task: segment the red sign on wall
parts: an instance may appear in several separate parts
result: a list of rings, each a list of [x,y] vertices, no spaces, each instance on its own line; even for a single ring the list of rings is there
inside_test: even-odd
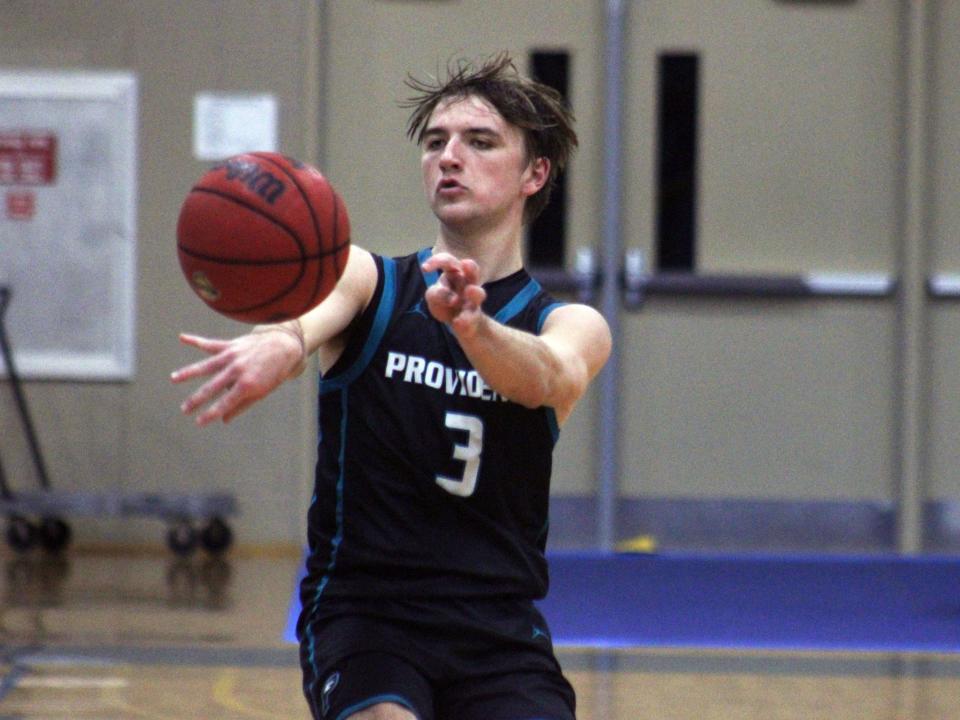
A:
[[[50,185],[56,180],[56,161],[57,139],[54,134],[28,131],[0,131],[0,185]]]
[[[16,191],[12,190],[7,192],[6,199],[6,217],[11,220],[29,220],[34,217],[36,210],[36,198],[35,191],[29,190]]]

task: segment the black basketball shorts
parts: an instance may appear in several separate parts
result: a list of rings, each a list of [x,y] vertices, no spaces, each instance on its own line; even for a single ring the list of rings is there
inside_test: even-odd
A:
[[[305,695],[315,720],[345,720],[353,714],[380,702],[391,702],[407,708],[420,720],[575,720],[575,695],[568,681],[562,676],[543,617],[530,602],[509,600],[486,600],[478,602],[394,601],[365,604],[351,612],[305,623],[301,631],[301,659]]]

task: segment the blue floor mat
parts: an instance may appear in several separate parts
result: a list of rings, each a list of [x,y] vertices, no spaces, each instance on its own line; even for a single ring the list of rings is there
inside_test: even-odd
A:
[[[540,607],[551,624],[556,645],[675,647],[922,652],[960,652],[960,558],[738,556],[597,554],[565,553],[551,555],[551,591]]]
[[[540,606],[551,627],[556,646],[708,648],[960,653],[960,558],[712,555],[655,554],[651,555],[562,552],[550,554],[551,590]],[[283,638],[295,643],[295,624],[300,605],[295,590]]]

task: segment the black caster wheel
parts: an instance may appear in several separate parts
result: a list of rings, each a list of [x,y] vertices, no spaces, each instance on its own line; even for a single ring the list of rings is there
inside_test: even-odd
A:
[[[168,605],[172,607],[189,607],[195,604],[195,599],[198,581],[196,569],[191,561],[184,557],[179,557],[171,561],[167,571]]]
[[[199,568],[199,575],[201,586],[204,591],[203,600],[204,607],[211,610],[217,610],[224,609],[229,606],[229,593],[232,575],[232,569],[230,561],[219,555],[213,555],[204,559]]]
[[[68,546],[72,538],[72,532],[70,526],[62,519],[58,517],[46,517],[41,520],[39,528],[39,536],[40,542],[44,550],[51,554],[59,554]]]
[[[231,529],[224,520],[218,517],[212,517],[201,532],[200,541],[205,550],[214,555],[218,555],[224,552],[232,545],[233,539],[233,533]]]
[[[198,545],[199,539],[197,531],[186,521],[179,521],[170,526],[167,533],[167,544],[170,550],[180,557],[186,557],[193,553]]]
[[[223,590],[229,586],[232,578],[232,567],[229,561],[219,556],[205,558],[199,569],[199,576],[204,585],[212,591],[219,592]]]
[[[9,517],[6,532],[6,540],[11,549],[19,553],[25,553],[36,543],[38,535],[38,529],[25,518],[15,515]]]

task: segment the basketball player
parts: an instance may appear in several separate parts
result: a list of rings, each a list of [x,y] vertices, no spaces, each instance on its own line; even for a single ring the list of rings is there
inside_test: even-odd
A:
[[[521,76],[504,54],[477,67],[461,63],[443,83],[408,82],[416,92],[408,132],[421,145],[423,186],[440,228],[433,247],[405,257],[388,259],[353,246],[343,277],[327,300],[296,321],[255,328],[252,333],[230,341],[181,336],[210,356],[173,374],[174,381],[211,376],[181,407],[201,424],[232,418],[299,371],[310,353],[318,352],[320,369],[320,439],[314,499],[309,511],[309,557],[298,627],[305,693],[315,719],[340,720],[574,720],[576,699],[555,658],[547,625],[533,605],[547,590],[546,542],[551,454],[560,428],[608,356],[612,340],[605,320],[591,307],[554,302],[522,268],[522,227],[545,206],[552,182],[576,143],[571,117],[554,91]]]

